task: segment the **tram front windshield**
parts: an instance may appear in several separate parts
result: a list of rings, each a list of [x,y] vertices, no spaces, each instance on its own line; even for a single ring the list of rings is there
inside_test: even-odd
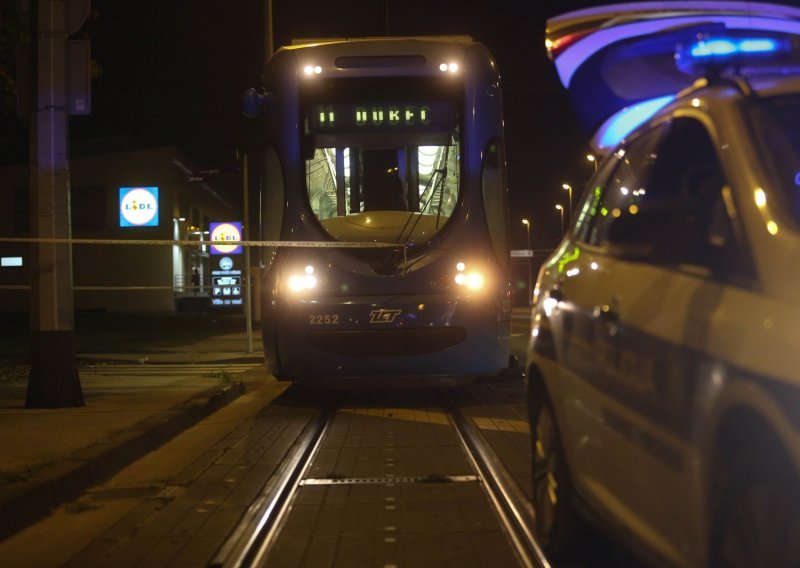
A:
[[[430,80],[384,79],[338,79],[315,85],[303,99],[305,178],[310,207],[319,222],[332,238],[342,241],[369,241],[420,244],[439,232],[454,212],[459,198],[460,182],[460,134],[459,117],[460,101],[452,94],[454,85],[443,85]]]

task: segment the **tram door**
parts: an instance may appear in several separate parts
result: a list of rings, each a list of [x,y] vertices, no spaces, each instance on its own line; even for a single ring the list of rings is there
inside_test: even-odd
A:
[[[406,147],[398,149],[362,149],[353,154],[357,161],[360,172],[360,200],[363,204],[364,211],[419,211],[419,193],[408,190],[417,186],[416,177],[417,165],[407,162],[412,158],[416,158],[416,147],[410,151]]]
[[[396,150],[365,150],[360,153],[363,176],[363,193],[364,211],[370,211],[407,210],[407,204],[403,184],[399,176],[397,154]]]

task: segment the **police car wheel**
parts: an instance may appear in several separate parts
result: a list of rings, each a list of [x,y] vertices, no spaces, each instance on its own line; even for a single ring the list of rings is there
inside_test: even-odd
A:
[[[536,519],[536,531],[541,545],[550,558],[557,559],[563,557],[572,549],[577,536],[578,522],[572,503],[572,487],[567,470],[565,459],[552,408],[543,396],[538,396],[531,403],[533,497]]]
[[[752,448],[733,468],[718,501],[720,505],[715,516],[715,536],[710,565],[715,566],[742,567],[762,566],[779,567],[796,567],[800,565],[800,485],[787,462],[775,459],[776,447],[768,443],[765,448]]]

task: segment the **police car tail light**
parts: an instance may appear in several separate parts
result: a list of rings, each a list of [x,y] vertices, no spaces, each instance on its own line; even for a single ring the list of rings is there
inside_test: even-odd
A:
[[[287,282],[289,288],[292,292],[299,293],[313,289],[317,286],[317,279],[314,273],[314,267],[308,264],[301,273],[299,271],[289,275]]]
[[[681,71],[691,74],[747,65],[756,65],[762,63],[776,62],[789,57],[792,53],[792,43],[788,38],[768,37],[732,37],[719,36],[715,37],[706,37],[685,45],[679,46],[675,55],[676,64]]]
[[[592,28],[588,28],[574,33],[569,34],[554,40],[546,37],[545,45],[549,58],[553,61],[563,53],[568,48],[596,30]]]
[[[456,266],[456,273],[454,277],[454,282],[459,286],[472,291],[478,291],[484,288],[486,281],[484,274],[479,270],[467,267],[466,263],[460,261]]]

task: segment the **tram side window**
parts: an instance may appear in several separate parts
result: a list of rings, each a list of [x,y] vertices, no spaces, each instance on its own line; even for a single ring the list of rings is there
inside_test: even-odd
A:
[[[317,148],[312,158],[308,160],[306,170],[309,199],[312,210],[318,219],[327,219],[337,215],[339,206],[339,196],[337,192],[337,148]],[[345,204],[349,193],[349,148],[342,149],[344,161],[343,173],[345,181]]]

